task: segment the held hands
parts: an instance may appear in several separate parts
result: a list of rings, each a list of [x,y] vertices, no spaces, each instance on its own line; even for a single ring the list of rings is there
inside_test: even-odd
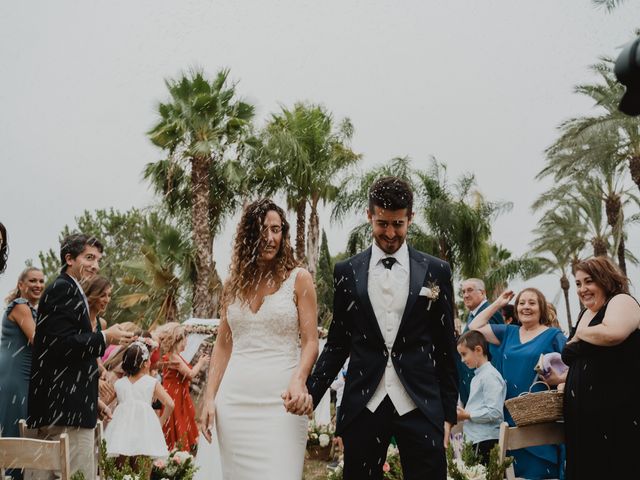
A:
[[[209,444],[212,440],[212,430],[214,426],[215,418],[215,400],[205,402],[199,423],[199,427],[203,435]]]
[[[286,391],[282,393],[281,397],[282,397],[286,411],[296,415],[309,415],[313,413],[313,400],[304,383],[298,380],[292,379]]]

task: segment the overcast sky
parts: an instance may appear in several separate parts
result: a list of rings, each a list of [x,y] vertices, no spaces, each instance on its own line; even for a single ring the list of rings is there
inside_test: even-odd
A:
[[[518,255],[526,253],[536,219],[529,209],[534,199],[549,186],[533,179],[544,163],[543,150],[557,138],[556,126],[566,118],[595,112],[590,102],[572,92],[574,84],[594,80],[587,68],[602,55],[617,56],[620,46],[631,39],[640,17],[639,2],[627,1],[610,15],[593,7],[589,0],[380,1],[376,0],[252,0],[214,1],[194,0],[24,1],[8,0],[0,3],[0,179],[0,220],[8,226],[11,249],[9,267],[0,280],[1,296],[13,286],[25,260],[48,248],[58,249],[57,234],[86,209],[144,207],[156,201],[140,178],[143,165],[163,157],[144,135],[156,119],[156,103],[167,98],[163,80],[197,65],[213,76],[221,67],[228,67],[242,97],[256,105],[258,126],[279,106],[302,100],[322,103],[339,118],[349,116],[355,127],[353,149],[364,154],[363,169],[399,156],[410,155],[416,167],[426,166],[431,154],[448,165],[451,181],[463,172],[475,172],[481,192],[489,199],[512,201],[515,208],[494,222],[493,239]],[[332,253],[343,250],[349,229],[362,219],[354,217],[341,225],[329,225],[326,213],[322,218]],[[235,218],[216,241],[214,255],[223,277],[226,273]],[[557,278],[549,276],[530,281],[559,303]],[[636,228],[627,244],[639,254],[640,236]],[[631,272],[637,283],[637,269]]]

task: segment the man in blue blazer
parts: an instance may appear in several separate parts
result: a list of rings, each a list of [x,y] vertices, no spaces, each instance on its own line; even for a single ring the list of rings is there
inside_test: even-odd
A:
[[[453,293],[450,268],[447,262],[411,248],[405,241],[413,216],[413,194],[407,182],[395,177],[385,177],[375,182],[369,192],[368,219],[372,228],[372,246],[351,258],[337,264],[334,271],[334,300],[333,319],[326,344],[306,385],[316,406],[342,366],[346,358],[350,358],[336,433],[342,437],[344,448],[344,479],[349,480],[380,480],[384,474],[382,469],[391,437],[395,437],[400,451],[404,480],[446,480],[445,446],[451,426],[456,423],[457,377],[455,362],[456,352],[453,321]]]

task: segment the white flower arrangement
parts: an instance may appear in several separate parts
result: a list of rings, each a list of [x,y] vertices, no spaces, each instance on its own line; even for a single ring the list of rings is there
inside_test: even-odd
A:
[[[328,434],[324,433],[323,433],[319,435],[318,439],[320,447],[324,447],[323,448],[329,445],[331,440],[330,436]]]

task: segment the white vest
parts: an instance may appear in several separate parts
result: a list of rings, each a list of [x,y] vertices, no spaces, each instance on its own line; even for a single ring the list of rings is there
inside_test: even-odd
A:
[[[384,374],[373,395],[367,404],[368,409],[374,412],[383,400],[388,395],[399,415],[403,415],[417,408],[415,404],[406,391],[399,378],[391,360],[391,351],[396,338],[409,293],[409,285],[410,271],[408,250],[406,243],[393,255],[399,261],[388,271],[378,260],[386,255],[374,243],[372,251],[372,258],[369,271],[368,286],[368,292],[375,316],[389,353]]]

